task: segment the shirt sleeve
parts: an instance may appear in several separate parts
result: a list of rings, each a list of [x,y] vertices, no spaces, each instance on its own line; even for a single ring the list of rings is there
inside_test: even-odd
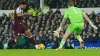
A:
[[[65,11],[64,18],[68,18],[68,11]]]
[[[16,13],[21,13],[21,9],[18,8],[16,11]]]

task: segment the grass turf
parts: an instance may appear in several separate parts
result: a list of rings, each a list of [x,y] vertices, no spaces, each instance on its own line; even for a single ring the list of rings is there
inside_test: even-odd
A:
[[[57,51],[58,50],[40,50],[26,49],[11,49],[7,50],[0,50],[0,56],[100,56],[100,50],[98,49],[83,49],[85,50],[79,49],[69,49]]]

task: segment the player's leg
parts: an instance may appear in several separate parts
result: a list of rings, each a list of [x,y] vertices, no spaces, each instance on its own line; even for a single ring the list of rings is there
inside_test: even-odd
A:
[[[60,43],[60,47],[58,49],[63,47],[63,46],[68,38],[71,34],[71,32],[67,31],[66,32],[62,39]]]
[[[83,29],[84,29],[84,23],[81,23],[77,25],[77,29],[76,29],[74,34],[77,39],[80,43],[80,48],[83,48],[84,46],[84,42],[81,37],[80,34],[81,34]]]
[[[18,24],[13,24],[12,27],[12,33],[14,38],[15,36],[15,39],[14,39],[16,43],[17,43],[20,38],[19,34],[20,32],[20,25]]]
[[[63,47],[63,46],[65,43],[65,42],[68,38],[74,31],[74,29],[72,25],[70,25],[67,30],[60,43],[60,47],[56,49],[59,50]]]
[[[29,29],[26,29],[28,28],[24,25],[22,25],[22,32],[26,34],[28,37],[28,38],[32,38],[32,35]]]
[[[20,38],[20,36],[18,34],[17,30],[13,30],[15,31],[12,31],[13,37],[15,37],[15,39],[14,39],[16,43],[17,43]]]
[[[80,44],[80,48],[83,48],[84,46],[84,39],[83,41],[80,35],[75,33],[76,34],[74,34],[77,39],[78,40]]]
[[[29,29],[24,32],[29,38],[29,41],[35,45],[36,45],[36,43]]]
[[[23,32],[28,36],[29,40],[29,42],[35,45],[36,45],[36,43],[29,29],[26,29],[28,28],[24,25],[22,25],[23,27]]]
[[[17,43],[20,38],[20,36],[15,36],[15,42]]]
[[[32,36],[32,35],[29,29],[25,31],[25,34],[30,37],[29,38],[33,37]]]

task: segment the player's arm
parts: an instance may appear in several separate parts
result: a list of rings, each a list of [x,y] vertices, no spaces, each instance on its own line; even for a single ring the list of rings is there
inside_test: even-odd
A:
[[[82,13],[83,16],[88,22],[94,29],[98,29],[91,21],[88,16],[84,13]]]
[[[14,13],[12,13],[14,12],[10,13],[10,18],[13,24],[14,24]]]
[[[65,18],[63,18],[62,23],[61,21],[60,26],[57,31],[59,31],[60,32],[63,28],[67,19]]]
[[[64,16],[64,17],[61,23],[60,22],[60,26],[57,31],[61,31],[61,30],[63,27],[68,17],[68,11],[66,9]]]
[[[62,30],[67,19],[63,18],[62,23],[61,21],[60,26],[55,32],[54,30],[54,35],[58,36],[59,38],[59,34],[61,30]]]
[[[58,36],[59,38],[59,34],[63,27],[68,17],[68,12],[66,11],[64,15],[64,17],[61,23],[60,22],[60,26],[55,32],[54,30],[54,35]]]
[[[22,16],[31,15],[33,13],[28,13],[20,14],[22,13],[17,13],[17,16]]]
[[[12,13],[14,12],[10,13],[10,17],[13,22],[14,20],[14,13]]]
[[[23,10],[17,9],[16,12],[17,16],[20,16],[18,17],[22,16],[31,15],[33,13],[23,13],[22,15]]]

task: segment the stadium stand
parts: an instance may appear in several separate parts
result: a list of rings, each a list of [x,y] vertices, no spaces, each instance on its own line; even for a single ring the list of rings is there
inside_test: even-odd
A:
[[[100,7],[100,0],[74,0],[74,5],[78,7],[83,8],[96,7]],[[0,0],[0,9],[5,10],[11,10],[15,9],[18,5],[18,1],[19,2],[23,0],[14,0],[16,1],[12,0]],[[51,8],[66,8],[67,6],[67,1],[69,0],[57,0],[59,1],[53,0],[51,0],[47,1],[49,0],[44,0],[45,5],[44,3],[44,5]],[[39,8],[40,4],[40,0],[24,0],[27,1],[28,5],[27,5],[29,8],[29,5],[32,5],[33,8]],[[7,1],[7,2],[6,3],[6,1]],[[12,5],[13,5],[13,6],[12,7]]]
[[[74,0],[74,5],[80,8],[84,8],[95,7],[100,7],[100,0]],[[49,0],[44,0],[45,5],[47,5],[51,8],[66,8],[67,6],[67,1],[69,0],[56,0],[58,1],[54,0],[51,0],[47,1]]]
[[[64,34],[65,33],[61,31],[60,36],[60,37],[55,39],[53,34],[54,33],[52,32],[58,28],[60,23],[63,18],[63,15],[60,14],[62,13],[58,10],[60,9],[58,9],[54,12],[51,10],[50,10],[45,14],[44,15],[40,9],[36,9],[34,8],[39,8],[40,4],[39,6],[40,0],[25,0],[28,1],[28,9],[27,7],[28,11],[26,12],[30,12],[31,8],[30,10],[30,4],[31,6],[32,7],[34,11],[32,12],[34,12],[32,16],[26,16],[24,22],[27,27],[29,27],[34,37],[37,44],[43,43],[44,45],[45,43],[46,48],[57,48],[59,44],[59,43],[61,40],[61,38]],[[9,47],[8,48],[34,48],[31,46],[34,46],[30,43],[29,43],[27,38],[25,37],[28,37],[22,34],[22,39],[21,37],[19,44],[18,42],[17,46],[14,45],[16,45],[14,41],[14,37],[12,33],[12,23],[9,16],[7,16],[4,12],[2,17],[1,15],[0,18],[0,29],[1,27],[0,32],[0,48],[2,48],[3,43],[7,40],[5,39],[9,39],[8,43]],[[98,28],[98,30],[93,30],[93,28],[91,28],[91,27],[85,20],[85,26],[84,26],[85,28],[82,34],[81,34],[83,39],[87,42],[89,42],[100,41],[100,13],[96,14],[93,12],[95,11],[91,12],[91,14],[87,14],[92,21]],[[74,0],[75,2],[75,6],[82,8],[96,7],[100,7],[100,0]],[[16,3],[22,1],[20,0],[2,0],[2,1],[0,0],[1,1],[0,4],[0,9],[3,10],[12,10],[14,9],[19,5]],[[62,8],[66,8],[67,2],[69,0],[57,0],[59,1],[53,0],[43,0],[45,1],[45,5],[48,7],[49,6],[51,8]],[[72,43],[72,41],[73,40],[77,40],[74,37],[74,35],[69,36],[71,37],[72,40],[71,40],[70,39],[66,42],[68,42]],[[68,19],[65,26],[65,30],[64,31],[66,30],[66,26],[67,28],[69,24],[70,23]],[[50,45],[52,47],[47,47]],[[7,1],[9,2],[6,2]],[[34,15],[35,14],[37,15]],[[66,47],[66,44],[65,45]]]
[[[0,9],[3,10],[12,10],[18,7],[18,3],[22,1],[26,1],[27,3],[27,7],[28,9],[29,5],[32,5],[33,8],[39,8],[40,4],[40,0],[0,0],[1,1],[0,4]]]

